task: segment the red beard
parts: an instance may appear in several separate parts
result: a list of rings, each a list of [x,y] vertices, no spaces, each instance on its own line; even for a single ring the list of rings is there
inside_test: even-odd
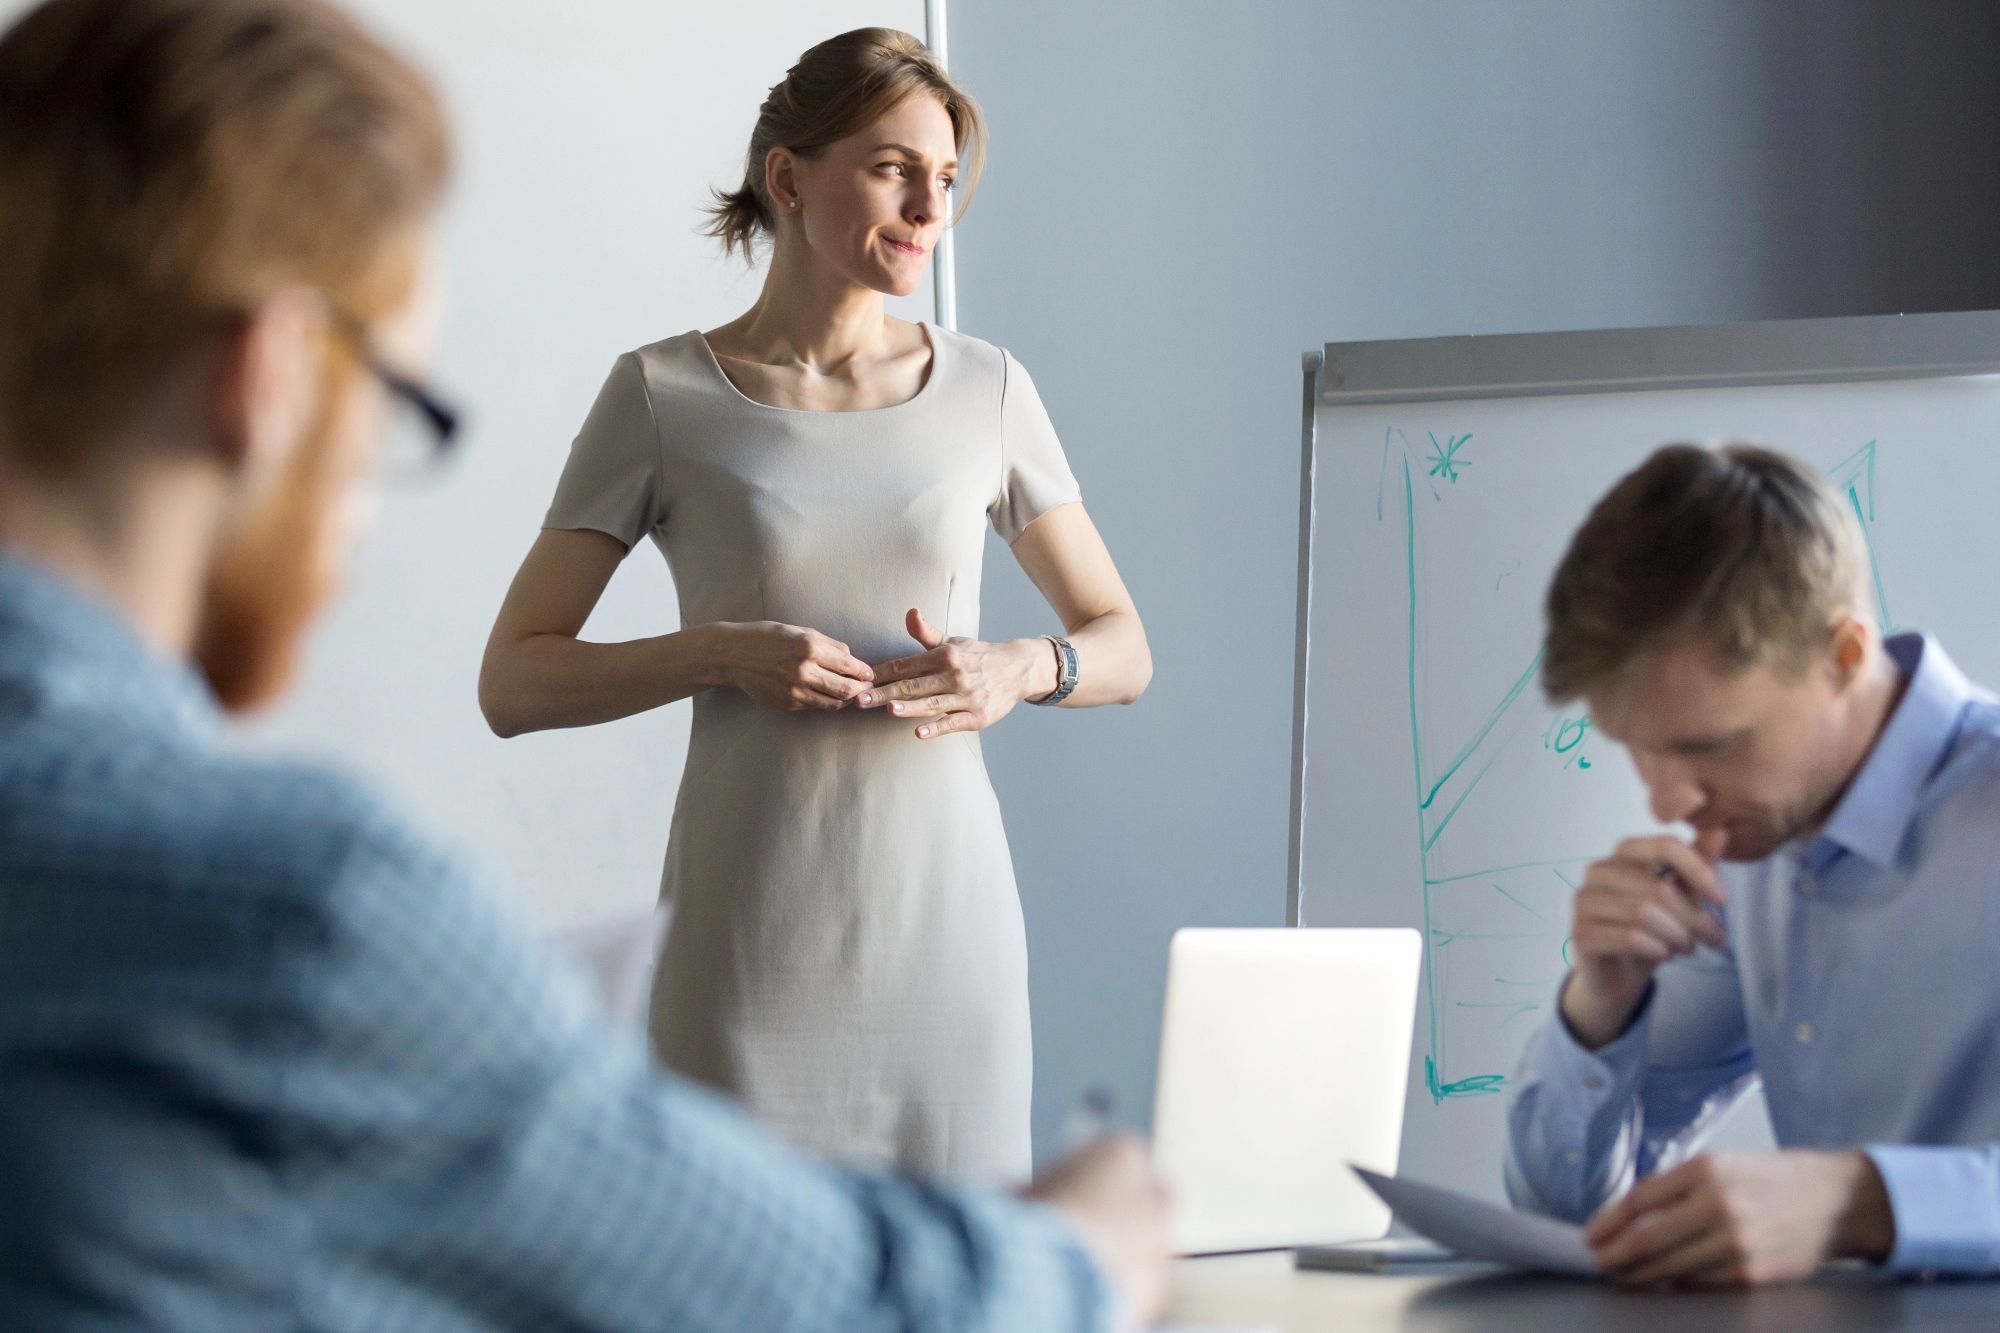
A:
[[[286,691],[296,677],[306,632],[336,591],[340,581],[334,529],[344,487],[336,432],[325,419],[292,458],[275,491],[226,536],[212,568],[192,657],[226,711],[241,714],[266,705]]]

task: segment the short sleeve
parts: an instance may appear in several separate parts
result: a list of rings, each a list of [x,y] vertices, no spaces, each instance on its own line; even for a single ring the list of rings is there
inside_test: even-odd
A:
[[[1058,506],[1080,501],[1081,495],[1051,421],[1025,369],[1008,353],[1003,353],[1003,385],[1000,417],[1002,461],[1000,489],[988,511],[994,530],[1011,545],[1037,518]]]
[[[659,442],[643,368],[636,354],[628,353],[618,358],[575,440],[543,525],[555,529],[591,529],[609,534],[630,548],[659,522]]]

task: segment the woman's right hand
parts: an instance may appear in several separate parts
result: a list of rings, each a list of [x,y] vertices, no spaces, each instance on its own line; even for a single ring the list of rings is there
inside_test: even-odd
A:
[[[762,706],[784,711],[839,710],[873,682],[873,669],[853,655],[847,645],[815,630],[769,621],[744,623],[717,623],[704,627],[719,658],[717,682],[738,688]]]

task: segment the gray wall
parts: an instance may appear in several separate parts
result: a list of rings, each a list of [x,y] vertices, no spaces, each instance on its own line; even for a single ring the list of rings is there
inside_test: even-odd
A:
[[[1100,524],[1145,614],[1157,661],[1152,690],[1132,709],[1050,716],[1026,709],[987,737],[1028,913],[1037,1045],[1036,1131],[1045,1152],[1081,1088],[1104,1080],[1135,1124],[1148,1119],[1166,941],[1176,926],[1282,924],[1285,894],[1300,352],[1329,340],[2000,306],[2000,13],[1986,4],[1712,0],[1261,0],[1257,3],[964,0],[953,7],[953,65],[992,114],[996,154],[959,242],[961,328],[1014,349],[1038,381]],[[996,544],[987,602],[988,637],[1045,630],[1047,611]]]

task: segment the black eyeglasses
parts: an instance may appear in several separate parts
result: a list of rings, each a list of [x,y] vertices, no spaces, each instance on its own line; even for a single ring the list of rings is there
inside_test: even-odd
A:
[[[335,327],[348,342],[365,367],[397,403],[424,425],[427,443],[418,459],[399,459],[391,455],[389,471],[427,471],[435,470],[451,456],[461,429],[461,414],[425,384],[387,364],[373,348],[367,329],[358,318],[337,307],[330,307]]]

